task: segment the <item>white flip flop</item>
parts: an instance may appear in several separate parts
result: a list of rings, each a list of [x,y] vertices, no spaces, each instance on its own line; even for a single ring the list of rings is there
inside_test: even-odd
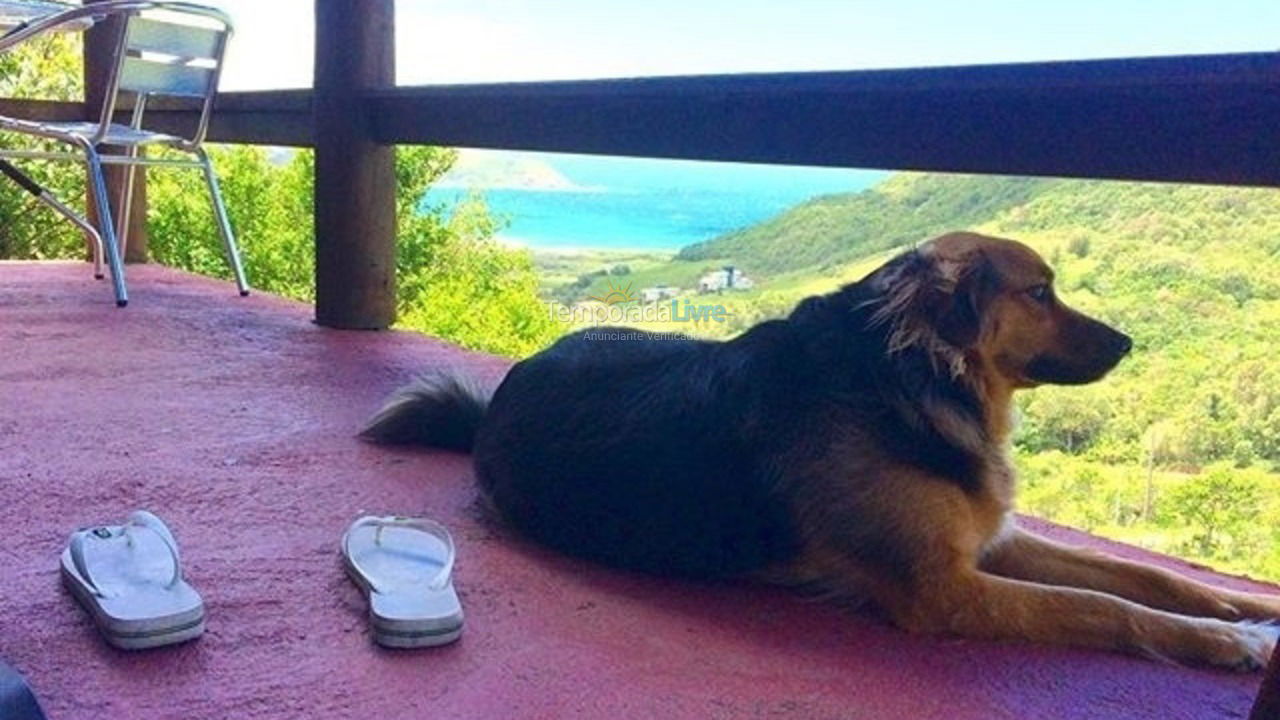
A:
[[[457,640],[462,630],[463,612],[451,580],[455,551],[451,536],[442,525],[428,519],[391,516],[365,516],[356,520],[345,533],[342,543],[342,554],[347,572],[368,596],[374,641],[386,647],[411,648],[443,645]]]
[[[124,649],[143,649],[178,643],[199,637],[205,629],[205,613],[201,596],[183,579],[176,541],[167,526],[151,512],[140,510],[132,513],[124,525],[93,527],[77,531],[70,536],[69,544],[61,556],[61,575],[64,583],[76,599],[90,614],[101,633],[111,645]]]

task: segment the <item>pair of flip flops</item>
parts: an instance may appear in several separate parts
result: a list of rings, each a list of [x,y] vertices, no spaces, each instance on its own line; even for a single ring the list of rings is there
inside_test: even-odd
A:
[[[143,649],[179,643],[200,636],[206,627],[203,601],[197,591],[183,579],[177,543],[168,527],[154,514],[140,510],[132,513],[124,524],[87,528],[73,533],[61,558],[61,575],[70,592],[89,613],[107,642],[122,649]],[[461,606],[451,581],[455,549],[448,531],[438,523],[419,518],[366,516],[354,521],[343,538],[342,553],[346,570],[368,596],[374,640],[384,646],[401,648],[428,647],[452,642],[460,636],[463,618]]]

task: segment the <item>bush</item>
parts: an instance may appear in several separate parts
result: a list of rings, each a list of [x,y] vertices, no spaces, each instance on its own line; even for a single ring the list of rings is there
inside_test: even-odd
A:
[[[397,292],[398,326],[430,333],[472,349],[516,356],[531,353],[556,337],[560,329],[537,296],[537,278],[528,251],[505,248],[494,240],[497,224],[479,198],[466,198],[457,208],[419,208],[427,187],[447,171],[457,154],[449,149],[407,146],[397,150]],[[274,162],[264,148],[235,146],[211,149],[231,217],[240,241],[249,279],[253,286],[300,300],[314,301],[314,246],[312,222],[314,154],[305,150]],[[197,173],[153,173],[150,190],[151,249],[156,261],[204,274],[228,278],[230,274],[214,225],[208,198]]]

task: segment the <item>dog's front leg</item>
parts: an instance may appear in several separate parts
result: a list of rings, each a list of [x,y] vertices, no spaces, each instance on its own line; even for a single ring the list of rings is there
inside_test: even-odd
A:
[[[1271,627],[1248,623],[1232,623],[1216,619],[1190,617],[1153,609],[1118,597],[1091,590],[1049,586],[969,570],[947,574],[919,585],[908,601],[888,608],[899,624],[909,630],[995,640],[1016,640],[1117,650],[1192,664],[1205,664],[1241,670],[1257,670],[1265,665],[1275,645],[1276,635]]]
[[[1195,581],[1165,569],[1122,559],[1089,549],[1064,545],[1036,535],[1018,527],[987,551],[982,560],[982,568],[997,575],[1052,585],[1091,589],[1119,596],[1150,607],[1183,614],[1232,620],[1248,619],[1265,620],[1280,619],[1280,597],[1234,592]]]

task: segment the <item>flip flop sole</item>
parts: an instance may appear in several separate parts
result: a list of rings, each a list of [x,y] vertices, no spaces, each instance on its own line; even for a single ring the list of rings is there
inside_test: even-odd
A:
[[[61,567],[61,577],[64,585],[75,599],[88,613],[98,631],[110,645],[123,649],[144,649],[185,642],[199,637],[205,631],[205,615],[202,607],[194,617],[186,614],[176,617],[171,625],[130,632],[123,632],[111,627],[112,618],[104,613],[92,593],[78,576],[63,563]]]
[[[406,649],[441,646],[455,642],[459,639],[462,633],[462,626],[446,630],[434,630],[429,632],[415,633],[393,632],[372,626],[373,639],[378,645],[389,648]]]
[[[460,638],[463,628],[461,620],[456,626],[441,628],[433,628],[415,632],[389,628],[380,625],[380,618],[372,613],[370,625],[374,641],[380,645],[392,648],[414,648],[439,646],[455,642]],[[352,580],[360,587],[367,597],[374,591],[365,578],[344,555],[343,560],[344,569]]]
[[[185,627],[175,629],[171,631],[147,634],[129,635],[114,635],[99,627],[101,633],[108,643],[117,648],[128,650],[137,650],[154,648],[186,642],[200,637],[205,632],[205,619],[203,615],[198,621]]]

